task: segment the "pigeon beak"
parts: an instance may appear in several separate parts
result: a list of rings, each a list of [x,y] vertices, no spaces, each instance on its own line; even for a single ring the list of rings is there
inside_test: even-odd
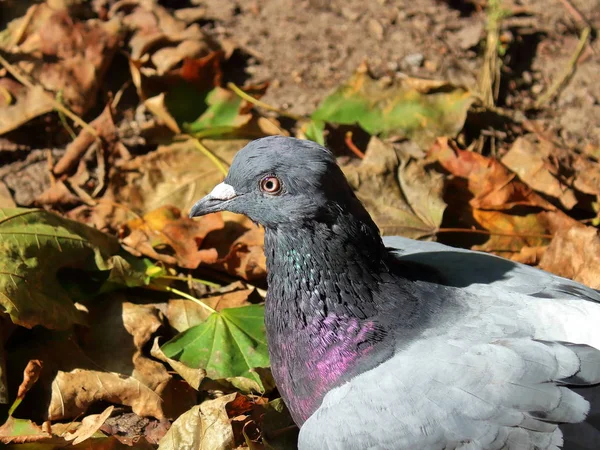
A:
[[[224,210],[226,204],[231,200],[238,196],[237,195],[234,189],[231,185],[222,182],[214,187],[214,188],[210,193],[194,204],[190,211],[189,216],[191,218],[200,216],[215,212]]]

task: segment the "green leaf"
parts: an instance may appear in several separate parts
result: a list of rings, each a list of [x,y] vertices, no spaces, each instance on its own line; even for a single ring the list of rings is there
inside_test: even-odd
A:
[[[306,138],[324,146],[325,144],[324,132],[325,128],[325,122],[320,120],[310,120],[302,126],[302,130]]]
[[[231,91],[220,87],[216,87],[207,94],[206,99],[207,108],[194,122],[184,124],[185,131],[195,134],[208,130],[213,130],[218,134],[224,134],[242,126],[250,120],[251,114],[241,114],[243,99]]]
[[[372,78],[366,70],[359,70],[344,84],[324,100],[312,115],[312,119],[337,124],[358,124],[370,134],[379,134],[383,137],[397,136],[410,138],[423,148],[427,148],[440,136],[454,136],[463,126],[467,112],[474,98],[468,90],[444,82],[410,78],[406,78],[390,84]]]
[[[269,361],[264,324],[264,305],[252,305],[236,308],[229,308],[213,314],[206,321],[179,334],[160,348],[167,357],[181,362],[192,368],[206,369],[207,376],[215,380],[226,379],[244,390],[250,388],[264,391],[266,387],[258,371],[253,369],[268,367]],[[236,378],[249,379],[252,383],[236,384]]]
[[[57,329],[64,329],[75,323],[82,323],[83,318],[72,302],[79,297],[85,298],[119,285],[139,285],[144,283],[144,272],[139,269],[133,258],[119,255],[120,247],[117,239],[83,224],[66,219],[46,211],[33,209],[7,208],[0,210],[0,312],[7,312],[14,323],[30,328],[36,325]]]

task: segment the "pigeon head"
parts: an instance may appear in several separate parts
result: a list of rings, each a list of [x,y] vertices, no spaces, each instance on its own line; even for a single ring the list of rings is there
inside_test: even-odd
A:
[[[190,217],[200,216],[208,213],[225,210],[246,215],[255,222],[270,230],[289,226],[295,228],[304,223],[316,221],[333,223],[340,214],[345,213],[355,214],[366,220],[370,221],[366,212],[350,188],[332,153],[323,147],[311,141],[279,136],[272,136],[252,141],[236,154],[225,180],[214,188],[209,194],[197,202],[191,210]]]

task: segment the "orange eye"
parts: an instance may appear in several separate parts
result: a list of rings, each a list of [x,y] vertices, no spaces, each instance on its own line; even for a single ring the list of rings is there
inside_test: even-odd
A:
[[[269,194],[276,195],[280,193],[281,189],[281,184],[278,178],[274,176],[267,176],[261,180],[260,185],[261,190]]]

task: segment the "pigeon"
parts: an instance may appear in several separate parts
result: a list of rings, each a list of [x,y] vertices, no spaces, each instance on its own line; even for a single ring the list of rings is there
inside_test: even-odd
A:
[[[265,325],[272,372],[281,395],[299,429],[299,449],[436,449],[486,450],[563,449],[600,449],[600,292],[573,281],[493,255],[395,236],[382,238],[374,221],[349,186],[332,152],[314,142],[275,135],[253,141],[237,153],[223,182],[191,208],[190,218],[224,210],[242,214],[264,227],[268,290],[265,302]]]

